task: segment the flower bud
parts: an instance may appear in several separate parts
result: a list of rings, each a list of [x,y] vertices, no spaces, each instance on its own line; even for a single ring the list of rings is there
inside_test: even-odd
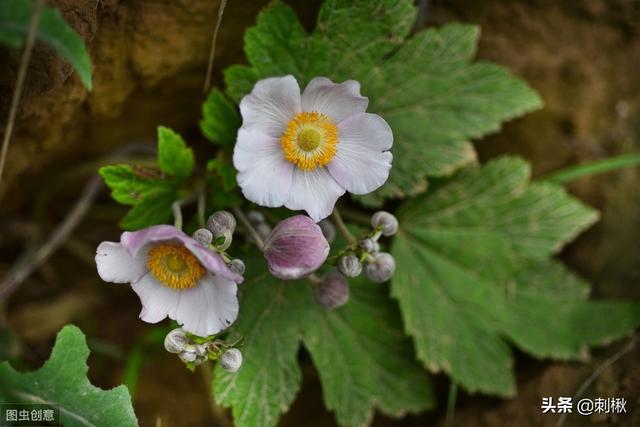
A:
[[[194,240],[195,240],[204,246],[207,247],[210,245],[213,240],[213,233],[208,229],[204,228],[200,228],[194,232],[192,236]]]
[[[325,275],[320,282],[314,289],[315,301],[321,306],[327,309],[334,309],[346,303],[349,298],[349,288],[346,277],[337,272],[333,271]]]
[[[266,223],[260,223],[255,226],[256,231],[260,237],[264,240],[266,240],[271,232],[272,232],[272,228]]]
[[[237,274],[242,276],[244,273],[246,269],[245,264],[241,259],[232,259],[230,263],[229,267],[232,272],[237,273]]]
[[[296,279],[306,276],[320,267],[327,258],[329,251],[329,245],[320,228],[311,218],[301,215],[297,215],[281,221],[273,230],[265,241],[264,254],[272,274],[276,277],[283,279]]]
[[[231,234],[235,231],[236,225],[236,221],[234,216],[230,212],[222,210],[215,212],[208,218],[207,223],[207,228],[213,233],[213,237],[216,238],[223,236],[227,233]]]
[[[360,242],[360,246],[363,250],[365,252],[372,254],[379,252],[380,246],[379,248],[379,243],[371,238],[366,238]]]
[[[243,359],[242,354],[239,349],[233,348],[224,352],[220,359],[221,366],[225,370],[232,373],[237,372],[240,368],[242,364]]]
[[[261,212],[254,210],[252,210],[247,213],[247,219],[252,225],[257,226],[257,225],[266,223],[266,220],[264,216]]]
[[[186,363],[196,361],[197,357],[197,356],[196,352],[188,351],[184,351],[179,354],[180,361],[181,360]]]
[[[382,252],[377,254],[373,255],[373,261],[366,266],[365,271],[367,277],[373,282],[380,283],[387,281],[392,277],[395,270],[395,261],[392,254]]]
[[[328,242],[331,243],[335,240],[336,234],[336,229],[332,222],[326,219],[319,222],[319,225],[321,229],[323,234]]]
[[[187,338],[186,333],[182,328],[176,328],[169,332],[166,336],[164,342],[165,349],[169,352],[174,354],[178,354],[182,352],[185,348],[188,342]]]
[[[374,228],[381,228],[383,236],[391,236],[397,233],[398,229],[398,221],[394,215],[385,211],[377,211],[371,218],[371,223]]]
[[[347,255],[340,258],[338,262],[338,270],[344,275],[348,277],[356,277],[360,275],[362,271],[362,264],[356,256],[352,255]]]

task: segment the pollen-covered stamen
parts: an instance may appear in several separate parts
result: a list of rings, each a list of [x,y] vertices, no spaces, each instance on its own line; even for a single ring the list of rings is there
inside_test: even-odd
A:
[[[204,275],[206,271],[195,256],[186,248],[182,245],[176,244],[159,244],[150,250],[148,256],[148,267],[153,276],[159,281],[170,288],[179,290],[193,288]]]
[[[322,113],[314,112],[302,112],[295,115],[293,119],[289,122],[281,138],[281,143],[284,153],[286,159],[300,168],[304,170],[310,170],[324,166],[330,162],[335,155],[338,142],[338,130],[331,119]]]

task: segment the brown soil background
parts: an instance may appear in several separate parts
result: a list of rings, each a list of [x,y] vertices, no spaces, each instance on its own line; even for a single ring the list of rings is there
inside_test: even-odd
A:
[[[51,1],[87,42],[94,68],[94,91],[88,94],[70,68],[47,47],[38,45],[34,51],[0,194],[0,277],[7,271],[25,246],[37,244],[62,218],[88,178],[81,167],[128,143],[153,140],[157,124],[174,127],[205,151],[208,145],[198,136],[197,126],[211,32],[217,11],[218,0],[57,0]],[[535,177],[580,162],[640,150],[640,3],[636,0],[575,0],[559,2],[548,0],[440,0],[425,2],[424,25],[437,25],[454,20],[475,23],[482,27],[479,58],[504,64],[538,90],[546,103],[544,109],[507,124],[501,132],[476,143],[482,160],[504,153],[516,153],[532,161]],[[90,378],[96,384],[108,388],[121,382],[124,356],[149,327],[137,321],[138,302],[127,289],[100,285],[91,261],[96,244],[117,235],[115,224],[124,211],[103,195],[71,239],[0,310],[0,326],[7,324],[19,339],[11,350],[35,366],[46,360],[56,331],[67,322],[77,323],[86,332],[95,351],[90,360]],[[639,172],[637,168],[579,180],[568,187],[573,194],[602,210],[602,220],[561,254],[576,271],[594,283],[593,295],[604,298],[640,298],[640,215]],[[517,355],[518,397],[508,400],[460,394],[452,422],[445,423],[446,378],[435,377],[440,403],[437,411],[396,421],[377,416],[375,426],[555,426],[558,417],[540,414],[542,396],[570,396],[603,361],[630,343],[624,341],[596,351],[587,363],[551,363]],[[203,379],[184,370],[178,360],[160,351],[151,351],[145,360],[134,405],[142,426],[153,426],[160,417],[163,427],[219,425],[211,416]],[[568,417],[564,426],[640,426],[640,345],[631,341],[632,349],[600,375],[585,395],[627,397],[629,414],[616,417]],[[214,82],[220,84],[220,69],[243,60],[241,37],[266,1],[229,0],[217,44]],[[301,355],[305,376],[302,393],[281,423],[285,426],[334,426],[333,416],[322,409],[320,384],[305,354]],[[20,53],[0,47],[4,64],[0,69],[0,117],[6,117]],[[290,1],[308,27],[312,26],[320,1]]]

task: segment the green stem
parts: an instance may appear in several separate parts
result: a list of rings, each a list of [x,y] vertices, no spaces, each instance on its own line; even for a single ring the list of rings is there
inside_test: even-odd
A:
[[[567,168],[540,178],[542,180],[560,184],[570,182],[583,177],[591,175],[599,174],[631,166],[640,165],[640,154],[626,154],[576,166]]]
[[[446,415],[446,419],[445,424],[451,424],[454,416],[457,398],[458,388],[458,384],[452,380],[449,387],[447,405]]]
[[[353,245],[356,243],[356,239],[351,233],[348,229],[343,220],[341,216],[337,207],[333,210],[332,218],[334,223],[339,231],[347,241],[349,245]]]
[[[197,212],[197,216],[198,224],[199,228],[204,228],[205,226],[205,221],[206,199],[206,194],[204,190],[201,190],[198,196]]]
[[[256,245],[261,252],[264,251],[264,241],[250,222],[239,208],[233,208],[233,211],[240,221],[247,232],[254,241]]]

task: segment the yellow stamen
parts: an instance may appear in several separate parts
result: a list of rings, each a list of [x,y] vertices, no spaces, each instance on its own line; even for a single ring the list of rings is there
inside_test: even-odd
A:
[[[311,170],[327,165],[335,155],[338,142],[338,130],[331,119],[322,113],[314,112],[302,112],[295,115],[288,125],[281,137],[281,143],[286,159],[304,170]]]
[[[148,268],[155,278],[169,288],[180,290],[187,289],[195,287],[199,279],[203,277],[205,273],[205,269],[191,252],[182,245],[176,244],[159,244],[150,250],[148,256]]]

